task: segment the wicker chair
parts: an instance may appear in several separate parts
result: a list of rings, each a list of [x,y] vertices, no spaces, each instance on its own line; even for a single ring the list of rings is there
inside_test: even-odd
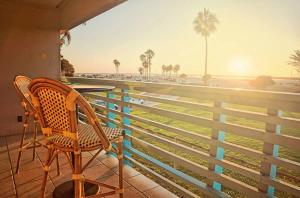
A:
[[[41,142],[37,140],[38,121],[38,117],[35,112],[29,93],[28,86],[31,81],[31,79],[25,76],[20,75],[15,77],[14,81],[14,85],[19,96],[21,100],[21,104],[24,110],[24,117],[22,137],[20,143],[18,156],[17,160],[16,173],[18,173],[19,172],[21,157],[23,151],[29,149],[33,149],[33,161],[35,158],[36,152],[36,147],[44,146]],[[25,137],[29,124],[29,120],[33,120],[34,124],[34,129],[32,139],[28,143],[24,144],[24,141]],[[58,157],[57,160],[57,172],[59,175],[59,170]]]
[[[84,192],[84,181],[111,189],[111,191],[104,193],[100,191],[92,197],[102,197],[115,194],[119,194],[120,197],[123,197],[123,157],[122,144],[123,138],[121,129],[115,129],[101,126],[92,108],[86,100],[78,92],[66,85],[54,80],[46,78],[37,78],[32,81],[29,86],[30,93],[33,103],[38,115],[43,134],[48,137],[47,145],[49,149],[47,160],[44,165],[44,176],[41,191],[41,197],[45,196],[44,195],[46,183],[50,166],[55,156],[59,153],[63,153],[67,158],[72,169],[72,179],[74,183],[74,196],[77,198],[85,197]],[[102,150],[111,151],[116,153],[119,161],[119,186],[117,187],[83,178],[83,171],[97,156]],[[78,106],[83,111],[87,118],[89,124],[83,124],[77,121],[77,110]],[[84,165],[82,163],[82,152],[87,152],[90,151],[97,151],[95,155]],[[116,143],[117,148],[112,147],[112,143]],[[69,154],[72,156],[74,161],[72,163]]]

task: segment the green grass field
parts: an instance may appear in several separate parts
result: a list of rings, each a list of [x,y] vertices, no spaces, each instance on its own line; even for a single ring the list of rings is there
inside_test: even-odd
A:
[[[138,109],[133,109],[132,114],[138,116],[165,124],[171,126],[183,129],[210,137],[211,133],[211,129],[181,121],[168,118],[155,114],[151,114],[146,111]],[[209,152],[209,145],[198,140],[178,135],[174,133],[144,124],[140,122],[132,121],[132,124],[159,136],[163,137],[205,152]],[[256,159],[253,159],[243,154],[227,150],[225,150],[225,159],[240,165],[259,171],[260,165],[260,161]],[[260,151],[263,149],[263,142],[248,138],[239,136],[226,131],[225,141]],[[134,136],[146,141],[163,149],[169,151],[192,161],[202,165],[207,166],[207,162],[185,152],[171,148],[152,139],[144,136],[138,133],[133,133]],[[205,118],[212,118],[212,113],[210,112],[195,110],[177,106],[165,104],[160,104],[155,107],[163,109],[194,115]],[[258,129],[265,129],[265,123],[246,119],[229,116],[226,117],[226,122],[240,125]],[[299,186],[300,182],[300,173],[296,173],[292,171],[279,167],[277,173],[277,177],[280,179]],[[161,157],[154,153],[150,153],[139,146],[138,149],[186,173],[205,182],[206,180],[200,175],[190,172],[166,159],[161,159]],[[281,146],[279,150],[279,156],[288,159],[298,162],[300,162],[300,153],[296,151]],[[224,169],[224,174],[244,182],[250,185],[257,187],[257,183],[251,179],[226,169]],[[242,110],[265,113],[266,109],[255,107],[228,104],[227,107]],[[300,137],[300,129],[290,128],[283,126],[281,133],[293,136]],[[244,196],[226,187],[223,190],[234,197],[244,197]],[[300,118],[300,113],[283,112],[283,116],[287,117]],[[162,174],[168,177],[164,171],[161,171],[149,163],[141,159],[138,159],[141,161]],[[276,196],[283,197],[293,197],[290,195],[276,191]],[[196,189],[186,186],[188,188],[192,191],[200,194]],[[196,101],[201,103],[212,104],[208,101]],[[175,180],[179,184],[184,185],[181,181]],[[182,98],[180,99],[187,100],[186,98]]]
[[[211,129],[197,125],[161,116],[156,114],[152,114],[142,109],[132,108],[132,114],[137,116],[162,123],[171,126],[210,137],[211,135]],[[209,145],[198,140],[179,135],[159,128],[153,127],[141,122],[132,121],[132,125],[139,127],[153,134],[155,134],[165,138],[207,153],[209,152]],[[261,162],[258,160],[237,152],[225,150],[225,154],[224,159],[254,170],[259,171]],[[139,133],[133,133],[134,136],[147,142],[204,166],[208,166],[207,162],[183,151],[175,149],[160,143]],[[258,151],[262,151],[264,142],[236,135],[225,130],[225,141],[238,145],[253,149]],[[166,104],[159,104],[154,107],[192,115],[204,118],[212,119],[213,114],[210,112],[197,110]],[[204,182],[207,182],[205,178],[198,174],[185,169],[179,165],[162,157],[155,153],[151,153],[144,148],[137,145],[132,145],[137,149],[173,167],[179,170]],[[238,117],[226,116],[226,122],[252,128],[264,130],[266,126],[264,122],[255,121]],[[284,181],[288,182],[295,185],[300,186],[300,174],[280,167],[277,170],[277,177]],[[185,184],[181,180],[175,179],[169,176],[166,171],[163,171],[150,163],[138,157],[133,155],[135,159],[141,162],[162,175],[183,186],[193,192],[202,196],[201,192],[197,189]],[[293,161],[300,162],[300,152],[290,149],[286,147],[280,146],[279,152],[279,156]],[[230,170],[224,169],[224,174],[253,186],[257,187],[257,182],[249,178],[236,173]],[[246,111],[262,113],[266,113],[266,109],[257,107],[232,104],[226,104],[226,107]],[[281,133],[292,136],[300,137],[300,129],[285,127],[287,126],[282,126]],[[227,187],[223,187],[223,191],[234,197],[247,197]],[[181,100],[202,103],[200,104],[212,105],[212,101],[200,101],[195,99],[185,98],[178,98]],[[288,112],[283,112],[283,116],[300,119],[300,113]],[[292,196],[282,192],[276,191],[276,196],[281,197],[292,197]],[[119,95],[114,98],[120,99]],[[116,119],[121,120],[118,115]],[[102,92],[100,95],[105,96]]]

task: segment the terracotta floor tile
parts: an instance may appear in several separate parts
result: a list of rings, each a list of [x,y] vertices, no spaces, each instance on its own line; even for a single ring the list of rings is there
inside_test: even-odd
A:
[[[99,160],[105,165],[110,168],[114,168],[118,167],[118,160],[114,157],[104,154],[97,158]]]
[[[4,150],[0,150],[0,162],[3,161],[5,161],[9,159],[8,157],[8,153],[6,149]]]
[[[1,161],[0,162],[0,172],[3,172],[7,171],[11,169],[9,160],[3,160]]]
[[[33,156],[33,154],[32,150],[26,150],[22,152],[21,156],[21,160],[25,160],[29,161],[32,160]],[[10,150],[9,152],[12,163],[12,164],[14,167],[16,163],[18,158],[18,149],[13,149],[15,150]],[[35,160],[37,160],[36,158]]]
[[[124,191],[124,198],[145,198],[147,197],[138,191],[133,187],[127,187],[129,188],[125,188]],[[110,196],[106,196],[106,198],[119,198],[119,195],[112,195]],[[165,198],[167,198],[166,196]]]
[[[150,197],[157,198],[178,198],[178,197],[169,191],[164,188],[160,186],[153,188],[143,192],[146,196],[150,198]]]
[[[91,164],[87,167],[97,166],[98,165],[102,165],[102,164],[99,160],[95,159],[90,163]],[[84,166],[91,158],[90,155],[89,157],[83,157],[82,160]]]
[[[29,168],[25,171],[21,171],[17,174],[14,174],[15,179],[15,183],[18,185],[32,182],[37,180],[41,180],[43,175],[43,169],[40,167],[37,168],[33,167],[30,170]]]
[[[42,184],[42,180],[38,180],[23,184],[19,186],[18,187],[18,196],[21,198],[27,198],[38,197],[40,194],[40,189]],[[51,197],[52,193],[54,189],[54,187],[50,181],[51,180],[48,180],[46,185],[46,189],[45,196],[47,197]]]
[[[71,180],[72,176],[72,171],[69,166],[63,166],[65,167],[60,167],[60,171],[61,175],[58,176],[56,170],[57,169],[50,169],[50,174],[49,174],[51,179],[53,182],[55,186],[57,186],[62,183],[66,181]]]
[[[133,177],[132,177],[126,180],[127,182],[138,189],[140,190],[138,191],[145,191],[152,188],[159,186],[159,185],[145,176],[143,175],[138,175]]]
[[[119,177],[117,175],[113,174],[114,175],[111,175],[107,177],[98,179],[98,181],[109,185],[118,186],[119,184]],[[130,186],[126,181],[122,181],[124,182],[123,185],[124,183],[124,188],[130,187]]]
[[[123,177],[124,179],[128,179],[135,176],[142,174],[133,168],[127,165],[123,165]],[[116,173],[115,174],[119,175],[119,168],[112,168],[114,169],[110,169],[112,170]]]
[[[41,162],[45,162],[47,155],[47,149],[39,147],[36,151],[37,155],[34,161],[32,159],[32,150],[23,151],[21,162],[20,171],[18,175],[11,171],[9,156],[11,158],[13,170],[14,172],[16,166],[20,136],[9,136],[7,139],[9,150],[9,154],[7,150],[5,137],[0,138],[0,197],[16,197],[14,189],[14,182],[12,174],[14,174],[16,186],[19,197],[26,198],[37,197],[39,196],[42,179],[44,173]],[[177,197],[163,188],[157,186],[159,185],[129,166],[125,165],[124,168],[124,178],[125,198],[154,197]],[[87,178],[96,180],[111,185],[118,186],[119,181],[118,174],[118,160],[115,158],[102,152],[92,164],[85,170],[84,174]],[[56,186],[66,181],[71,180],[72,172],[66,157],[62,154],[60,154],[59,159],[61,175],[57,176],[56,165],[56,160],[52,163],[47,184],[47,193],[45,197],[52,197],[52,192]],[[92,157],[92,152],[83,153],[83,165]],[[108,188],[102,188],[102,192],[107,192]],[[106,197],[119,197],[118,195],[114,195]]]
[[[38,168],[42,169],[42,166],[39,160],[38,159],[37,157],[35,160],[29,159],[21,159],[20,162],[19,172],[26,171],[34,168]],[[12,165],[14,173],[15,173],[16,168],[17,164],[17,161],[12,161]]]
[[[6,138],[4,137],[0,137],[0,151],[6,150]]]
[[[38,155],[40,160],[43,162],[45,162],[47,158],[47,154],[48,150],[45,148],[37,148],[37,149],[36,151]]]
[[[94,180],[106,177],[113,175],[114,175],[114,171],[113,173],[110,169],[103,165],[98,165],[96,166],[90,167],[85,170],[84,173],[85,177],[88,178],[92,180]]]
[[[19,148],[20,141],[21,139],[21,135],[14,135],[12,136],[6,136],[7,143],[10,150],[16,149]],[[27,140],[24,141],[27,142]]]
[[[12,179],[12,174],[10,169],[8,170],[4,170],[0,171],[0,181],[8,179]]]
[[[0,197],[15,197],[15,193],[13,181],[12,177],[8,177],[4,179],[1,179],[0,182],[0,189],[1,195]]]

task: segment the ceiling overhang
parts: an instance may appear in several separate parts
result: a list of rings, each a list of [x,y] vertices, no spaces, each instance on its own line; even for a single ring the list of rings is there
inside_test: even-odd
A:
[[[53,14],[57,15],[54,22],[58,25],[59,30],[62,32],[73,28],[100,14],[126,1],[127,0],[0,0],[0,6],[6,5],[15,8],[24,7],[39,11],[40,12],[53,12]],[[36,20],[40,20],[37,17]]]
[[[82,0],[63,0],[59,5],[59,9],[61,9],[61,23],[60,29],[63,30],[68,30],[73,28],[100,14],[126,1],[127,0],[88,0],[90,1]]]

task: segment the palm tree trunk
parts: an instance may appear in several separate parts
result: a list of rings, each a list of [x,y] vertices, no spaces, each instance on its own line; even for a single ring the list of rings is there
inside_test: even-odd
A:
[[[151,79],[151,64],[149,60],[149,79]]]
[[[204,74],[206,77],[207,73],[207,63],[208,49],[207,36],[205,36],[205,46],[206,44],[205,53],[205,72]]]
[[[207,36],[205,36],[205,65],[204,80],[204,84],[207,85],[208,85],[207,80],[208,82],[207,77],[207,63],[208,51],[208,47]]]

